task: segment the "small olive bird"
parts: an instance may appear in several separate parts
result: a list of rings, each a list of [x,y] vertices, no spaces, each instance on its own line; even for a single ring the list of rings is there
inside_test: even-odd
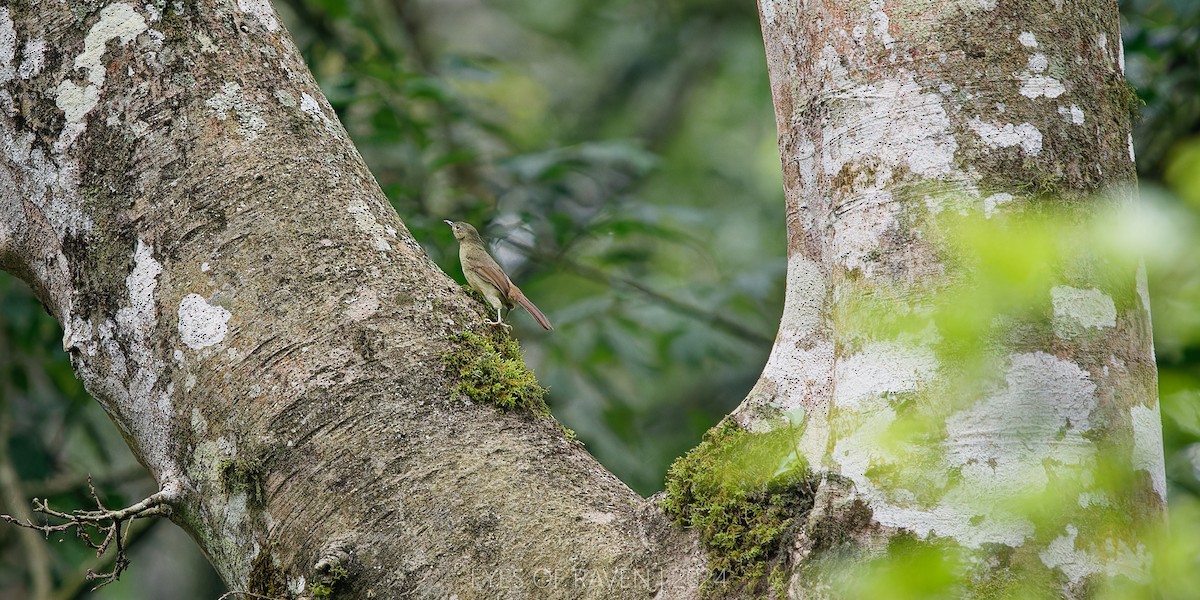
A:
[[[546,317],[522,292],[510,279],[488,252],[484,242],[475,228],[466,222],[446,220],[459,244],[459,253],[461,265],[467,282],[477,291],[482,294],[489,304],[498,311],[496,322],[488,321],[489,325],[510,327],[502,321],[501,307],[511,310],[516,303],[522,306],[545,330],[553,330],[552,325]]]

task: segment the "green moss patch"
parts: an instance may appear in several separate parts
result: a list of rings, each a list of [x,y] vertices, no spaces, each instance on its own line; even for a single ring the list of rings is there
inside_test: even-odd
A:
[[[218,474],[223,490],[227,494],[245,493],[247,497],[247,505],[256,508],[261,508],[265,503],[266,497],[265,482],[265,469],[260,462],[238,458],[223,460],[218,464]]]
[[[798,430],[786,427],[768,433],[752,433],[741,428],[731,421],[726,421],[708,432],[701,444],[673,464],[668,473],[662,508],[677,524],[697,531],[709,557],[710,571],[703,588],[707,596],[739,595],[781,596],[785,590],[788,567],[787,541],[813,505],[813,475],[797,451]]]
[[[314,600],[323,600],[333,598],[335,592],[338,588],[340,583],[348,577],[348,570],[340,566],[336,566],[331,569],[317,581],[310,583],[308,591],[311,596]]]
[[[539,385],[532,372],[526,367],[519,347],[516,341],[503,332],[498,331],[489,337],[469,332],[448,336],[454,347],[442,355],[442,359],[461,378],[456,390],[478,403],[494,405],[505,411],[525,411],[540,415],[549,415],[550,411],[544,401],[545,389]]]
[[[270,551],[263,549],[252,562],[248,583],[250,592],[272,598],[288,598],[292,596],[287,591],[286,578],[281,570],[274,566]]]

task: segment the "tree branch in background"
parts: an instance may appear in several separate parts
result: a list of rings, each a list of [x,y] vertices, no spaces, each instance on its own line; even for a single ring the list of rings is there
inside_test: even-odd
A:
[[[26,482],[25,493],[22,497],[31,497],[44,498],[67,494],[82,492],[86,486],[92,483],[103,488],[114,485],[129,484],[135,482],[145,482],[148,486],[152,480],[148,472],[141,465],[135,465],[117,470],[104,472],[94,476],[75,472],[60,473],[43,481]]]
[[[8,506],[18,519],[31,520],[32,515],[24,504],[25,493],[23,489],[21,480],[11,460],[8,449],[10,422],[7,410],[0,410],[0,502]],[[32,588],[32,598],[46,598],[52,584],[51,559],[46,546],[33,531],[20,531],[19,535],[21,545],[24,549]]]
[[[551,263],[562,266],[581,277],[613,287],[619,287],[633,291],[681,315],[695,319],[708,324],[714,328],[753,344],[772,344],[773,338],[750,328],[722,314],[704,309],[653,289],[637,281],[614,275],[592,266],[584,264],[565,256],[547,257],[539,253],[537,249],[527,245],[506,240],[502,242],[516,249],[532,260],[539,263]]]
[[[68,575],[63,577],[59,587],[49,598],[53,600],[78,600],[84,596],[87,590],[88,574],[96,571],[113,569],[117,556],[112,553],[89,559],[86,563],[80,565]],[[143,539],[159,524],[164,521],[157,519],[132,520],[126,529],[123,545],[127,553],[137,542]]]
[[[96,550],[98,558],[105,554],[111,546],[115,546],[115,557],[110,571],[97,573],[89,567],[86,574],[87,581],[99,581],[95,589],[117,580],[130,563],[126,555],[127,543],[123,530],[124,522],[145,517],[171,514],[170,502],[178,498],[182,490],[178,484],[168,483],[159,492],[123,509],[109,510],[102,504],[89,477],[88,488],[98,510],[77,510],[67,513],[51,509],[48,500],[34,498],[33,511],[65,522],[57,524],[35,524],[31,518],[20,519],[7,514],[0,514],[0,519],[23,528],[39,531],[48,536],[52,533],[63,532],[74,529],[76,534],[90,547]],[[88,530],[104,535],[100,543],[94,542]]]

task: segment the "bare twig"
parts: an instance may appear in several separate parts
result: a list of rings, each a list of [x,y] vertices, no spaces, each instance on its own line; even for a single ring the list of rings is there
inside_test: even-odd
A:
[[[82,595],[88,581],[86,573],[100,569],[111,569],[117,558],[111,554],[91,558],[84,564],[74,568],[72,574],[63,576],[59,586],[49,598],[49,600],[78,600]],[[126,528],[124,547],[130,552],[138,540],[149,534],[160,521],[146,519],[142,520],[133,520]]]
[[[5,514],[0,514],[0,519],[18,526],[42,532],[48,538],[50,534],[74,530],[79,538],[101,556],[111,547],[115,547],[115,555],[111,570],[98,573],[89,568],[85,578],[90,581],[100,581],[93,590],[117,580],[129,564],[126,552],[127,521],[150,516],[168,515],[171,511],[170,503],[178,498],[182,489],[178,482],[168,481],[160,491],[130,506],[116,510],[109,510],[102,503],[89,476],[88,488],[98,510],[75,510],[69,513],[50,508],[48,500],[35,498],[32,502],[34,512],[64,522],[56,524],[46,520],[39,524],[28,518],[24,520]],[[92,540],[92,534],[102,535],[103,539],[98,543]]]

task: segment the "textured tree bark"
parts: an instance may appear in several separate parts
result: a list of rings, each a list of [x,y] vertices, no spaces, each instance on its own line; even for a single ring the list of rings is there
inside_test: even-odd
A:
[[[950,259],[935,226],[937,215],[954,211],[989,218],[1059,205],[1087,218],[1131,199],[1135,177],[1130,122],[1131,93],[1125,83],[1116,3],[1109,0],[952,0],[841,2],[818,0],[759,0],[786,187],[789,263],[785,311],[769,364],[734,418],[751,431],[766,431],[802,419],[799,449],[824,474],[828,510],[795,536],[794,565],[812,559],[814,533],[823,520],[845,518],[843,535],[868,559],[900,532],[956,543],[983,558],[984,578],[1025,560],[1024,568],[1047,570],[1059,593],[1080,597],[1105,577],[1145,578],[1148,557],[1134,536],[1138,525],[1162,517],[1166,491],[1145,275],[1135,267],[1121,271],[1083,259],[1056,271],[1040,318],[996,321],[984,341],[993,371],[974,388],[955,387],[955,368],[940,350],[947,334],[931,316],[910,333],[886,336],[845,318],[845,305],[860,298],[887,298],[892,310],[920,323],[939,292],[972,276]],[[902,416],[935,423],[933,465],[906,464],[901,453],[881,448],[880,436]],[[1018,507],[1023,498],[1065,494],[1066,516],[1052,525],[1032,522]],[[1096,473],[1103,460],[1134,480],[1114,493]],[[796,570],[791,580],[791,595],[809,595],[815,587]],[[1116,529],[1102,516],[1117,506],[1128,514]],[[947,409],[947,387],[961,398]]]
[[[443,357],[460,350],[453,334],[482,331],[483,316],[421,252],[367,171],[265,0],[63,4],[25,0],[0,7],[0,264],[27,280],[62,326],[77,372],[160,484],[174,521],[191,534],[232,588],[286,598],[332,589],[358,597],[695,597],[708,560],[750,574],[763,548],[731,544],[742,556],[719,557],[622,485],[543,417],[503,412],[465,399]],[[1130,536],[1136,524],[1161,515],[1165,489],[1144,276],[1078,266],[1060,271],[1040,321],[998,324],[988,333],[996,368],[967,401],[951,405],[926,402],[956,382],[938,347],[937,324],[888,338],[844,321],[844,306],[859,296],[887,297],[900,311],[918,315],[936,291],[969,278],[946,255],[928,218],[950,209],[992,216],[1059,201],[1085,213],[1106,210],[1094,192],[1128,190],[1134,174],[1115,3],[1083,0],[760,1],[787,191],[789,265],[785,311],[770,361],[733,420],[752,433],[799,425],[795,449],[819,474],[813,492],[773,489],[759,531],[786,532],[787,569],[771,582],[796,597],[821,594],[824,582],[808,568],[835,544],[860,551],[837,555],[868,559],[900,533],[952,542],[985,558],[979,565],[1041,565],[1065,596],[1083,596],[1098,577],[1142,575],[1147,556]],[[876,445],[874,434],[913,414],[940,424],[937,461],[913,469]],[[1007,505],[1029,492],[1078,491],[1077,509],[1050,531]],[[1086,475],[1102,454],[1121,456],[1134,481],[1119,498]],[[727,426],[707,441],[767,455],[784,436],[756,441]],[[675,471],[674,488],[705,495],[704,451]],[[1132,515],[1128,527],[1101,531],[1090,517],[1116,506]],[[671,496],[668,502],[709,519],[730,505],[695,506],[698,496]]]
[[[467,400],[442,356],[457,349],[451,335],[470,330],[487,336],[481,313],[423,253],[380,191],[266,0],[59,3],[20,0],[0,8],[0,266],[26,280],[65,329],[63,346],[89,391],[104,407],[163,491],[153,499],[171,506],[173,520],[190,533],[231,588],[278,597],[309,596],[332,589],[353,597],[674,597],[693,595],[704,564],[692,535],[671,527],[659,511],[604,470],[548,417],[507,413]]]

